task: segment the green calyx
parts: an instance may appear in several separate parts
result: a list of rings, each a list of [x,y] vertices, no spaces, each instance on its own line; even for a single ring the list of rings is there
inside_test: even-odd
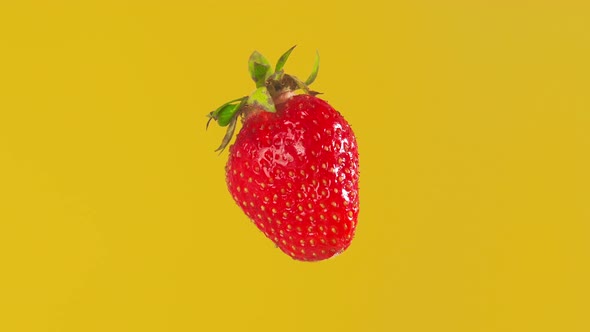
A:
[[[256,84],[256,87],[263,87],[266,81],[272,72],[270,63],[263,55],[256,51],[254,51],[251,55],[248,63],[250,75]]]
[[[235,131],[238,117],[243,116],[248,116],[249,112],[258,110],[274,113],[276,112],[276,105],[284,101],[283,96],[300,89],[303,93],[315,95],[319,93],[310,90],[309,87],[316,79],[319,69],[319,53],[317,53],[311,73],[307,80],[303,82],[294,76],[284,73],[283,69],[289,57],[295,46],[293,46],[280,57],[273,70],[269,62],[263,55],[256,51],[251,54],[248,63],[249,72],[252,79],[256,85],[256,89],[248,96],[235,99],[224,104],[208,114],[207,129],[211,120],[215,120],[221,127],[227,127],[227,131],[220,146],[215,151],[222,152],[231,140]]]

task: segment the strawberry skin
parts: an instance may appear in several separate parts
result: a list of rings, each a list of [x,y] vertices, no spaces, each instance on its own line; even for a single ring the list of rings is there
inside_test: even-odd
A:
[[[310,95],[296,95],[277,107],[276,113],[264,112],[253,112],[246,118],[234,144],[230,148],[230,154],[226,168],[226,176],[228,188],[235,201],[262,232],[284,252],[297,260],[313,261],[327,259],[345,250],[350,244],[354,236],[359,209],[358,190],[358,153],[356,140],[353,131],[345,119],[325,101]]]

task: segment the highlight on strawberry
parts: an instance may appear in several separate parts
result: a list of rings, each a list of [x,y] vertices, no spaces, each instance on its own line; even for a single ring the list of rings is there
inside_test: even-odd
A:
[[[284,72],[284,67],[295,45],[281,56],[273,68],[267,59],[256,51],[251,54],[248,64],[250,74],[257,87],[250,95],[229,101],[208,114],[207,128],[212,119],[223,127],[227,127],[227,131],[217,151],[221,152],[229,145],[237,126],[238,118],[243,123],[233,145],[229,146],[229,156],[226,166],[226,180],[229,191],[235,201],[261,232],[286,254],[297,260],[306,261],[317,261],[327,259],[339,254],[349,247],[355,234],[359,209],[359,158],[356,138],[351,127],[341,114],[308,87],[316,80],[319,68],[319,55],[317,54],[311,75],[304,81]]]

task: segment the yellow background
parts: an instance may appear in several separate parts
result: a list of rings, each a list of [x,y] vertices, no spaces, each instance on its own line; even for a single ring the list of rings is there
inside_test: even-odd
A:
[[[0,19],[0,331],[590,331],[590,243],[590,11],[588,6],[569,1],[271,1],[57,1],[1,1]],[[332,260],[313,264],[293,261],[272,246],[238,209],[225,189],[224,166],[227,156],[214,153],[224,131],[217,127],[205,132],[205,115],[223,102],[249,93],[254,87],[247,73],[246,59],[255,48],[273,61],[293,44],[299,44],[287,66],[289,72],[306,78],[316,49],[321,51],[322,65],[315,88],[350,121],[358,137],[361,157],[361,208],[357,236],[348,252]]]

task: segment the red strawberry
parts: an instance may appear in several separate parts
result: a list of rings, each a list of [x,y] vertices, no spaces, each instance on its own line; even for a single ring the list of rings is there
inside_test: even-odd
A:
[[[359,210],[358,187],[358,154],[355,136],[347,121],[325,101],[316,97],[307,87],[315,80],[319,66],[318,57],[312,74],[305,83],[281,71],[293,47],[280,58],[273,74],[267,60],[255,51],[250,59],[250,72],[258,87],[250,97],[240,98],[223,105],[208,115],[222,126],[229,125],[228,132],[219,150],[223,150],[231,139],[238,117],[243,116],[243,126],[230,150],[226,171],[228,189],[236,202],[261,231],[284,252],[297,260],[314,261],[326,259],[342,252],[350,245],[355,232]]]

